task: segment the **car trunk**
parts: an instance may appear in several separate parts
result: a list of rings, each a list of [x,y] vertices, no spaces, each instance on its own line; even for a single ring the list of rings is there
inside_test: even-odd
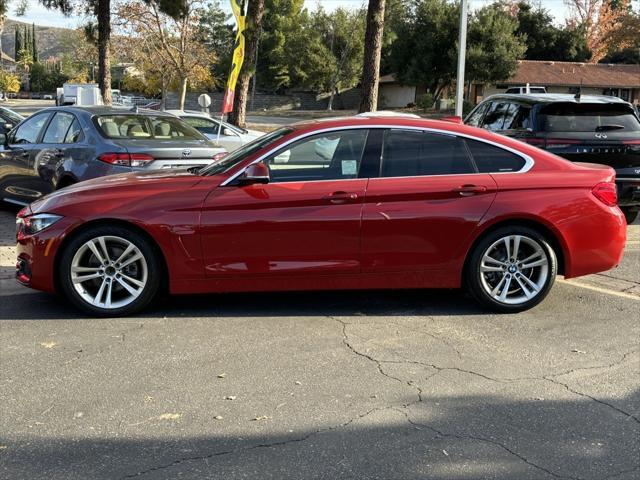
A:
[[[155,159],[147,164],[142,168],[147,169],[186,168],[207,165],[213,161],[213,157],[224,150],[204,145],[204,142],[199,140],[184,140],[180,141],[180,146],[176,147],[177,140],[139,139],[114,139],[113,142],[124,148],[132,155],[147,155]]]

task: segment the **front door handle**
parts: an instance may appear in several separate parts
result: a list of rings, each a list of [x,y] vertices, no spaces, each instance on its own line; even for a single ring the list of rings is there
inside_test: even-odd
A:
[[[469,184],[465,184],[453,189],[453,192],[457,192],[461,196],[472,196],[476,194],[486,192],[488,188],[485,186]]]
[[[325,196],[321,199],[326,200],[334,204],[343,204],[348,202],[358,200],[358,194],[356,193],[341,191],[337,191]]]

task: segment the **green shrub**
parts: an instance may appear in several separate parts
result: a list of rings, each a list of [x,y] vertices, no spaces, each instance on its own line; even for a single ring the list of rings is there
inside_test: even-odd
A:
[[[431,93],[426,93],[417,98],[417,106],[423,110],[426,111],[432,109],[434,101],[433,96]]]

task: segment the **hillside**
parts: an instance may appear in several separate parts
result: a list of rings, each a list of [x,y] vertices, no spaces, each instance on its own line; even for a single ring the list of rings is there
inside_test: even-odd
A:
[[[38,45],[39,55],[41,59],[45,59],[51,56],[58,56],[64,51],[63,40],[65,36],[70,30],[66,28],[43,26],[36,25],[36,34]],[[2,50],[12,58],[15,58],[14,46],[15,42],[15,26],[30,25],[25,23],[7,18],[2,36]]]

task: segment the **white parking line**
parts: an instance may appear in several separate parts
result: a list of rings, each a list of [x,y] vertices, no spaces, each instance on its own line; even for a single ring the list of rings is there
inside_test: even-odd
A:
[[[623,292],[608,289],[586,284],[578,282],[574,280],[568,280],[557,278],[558,282],[594,291],[600,293],[616,296],[627,299],[635,300],[636,301],[640,301],[640,296]]]

